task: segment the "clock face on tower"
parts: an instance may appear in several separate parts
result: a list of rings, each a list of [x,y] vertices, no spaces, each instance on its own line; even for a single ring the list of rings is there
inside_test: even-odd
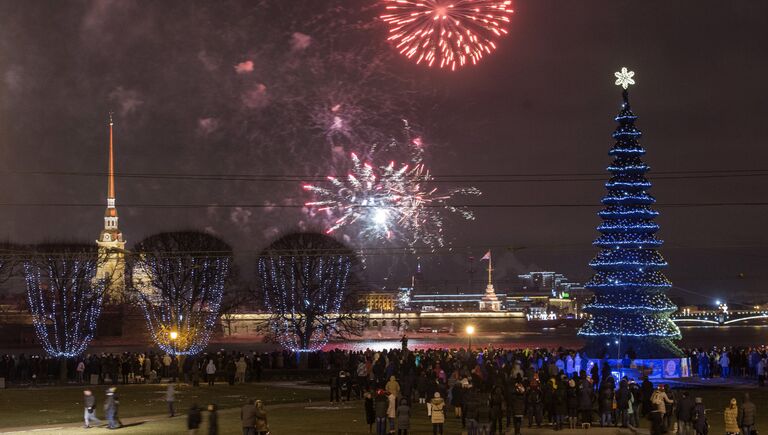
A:
[[[103,240],[107,242],[111,241],[111,237],[109,233],[105,233],[103,237],[105,239]]]

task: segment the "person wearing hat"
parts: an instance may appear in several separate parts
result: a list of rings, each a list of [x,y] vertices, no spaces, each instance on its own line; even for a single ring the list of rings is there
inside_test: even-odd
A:
[[[391,395],[395,395],[393,396],[398,397],[400,396],[400,392],[401,390],[400,385],[397,381],[396,377],[393,374],[389,379],[385,386],[385,390]]]
[[[441,396],[439,392],[434,392],[434,398],[430,401],[431,407],[431,421],[433,429],[433,435],[443,435],[443,427],[445,420],[445,415],[444,411],[445,403]]]
[[[92,423],[96,425],[102,424],[101,420],[96,417],[95,410],[95,405],[96,403],[95,398],[90,390],[84,390],[84,428],[90,428]]]
[[[729,405],[724,411],[724,419],[725,433],[728,435],[737,435],[741,432],[738,424],[738,420],[739,410],[737,405],[737,401],[734,397],[730,401]]]

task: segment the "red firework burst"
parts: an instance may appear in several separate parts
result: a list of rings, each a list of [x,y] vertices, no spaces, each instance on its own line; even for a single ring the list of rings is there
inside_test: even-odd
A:
[[[477,64],[485,54],[491,53],[496,47],[494,40],[508,33],[506,29],[512,13],[511,0],[383,0],[386,5],[387,13],[379,17],[390,26],[390,39],[402,54],[412,59],[418,64],[423,62],[430,66],[437,64],[442,68],[449,67],[453,70],[468,63]]]

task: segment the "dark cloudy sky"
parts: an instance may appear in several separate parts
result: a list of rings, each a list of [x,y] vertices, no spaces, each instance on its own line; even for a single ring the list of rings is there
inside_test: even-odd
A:
[[[0,1],[0,15],[0,236],[22,243],[54,239],[93,240],[101,228],[106,181],[97,174],[106,170],[106,112],[116,111],[117,170],[124,174],[270,174],[311,177],[333,172],[343,153],[396,134],[402,119],[408,119],[429,144],[425,161],[436,174],[592,174],[604,171],[620,94],[612,75],[623,64],[637,71],[632,100],[654,172],[767,169],[765,128],[768,111],[768,2],[693,0],[516,0],[510,33],[481,65],[451,73],[417,66],[396,55],[385,43],[386,29],[373,18],[381,11],[374,0],[126,1]],[[269,205],[296,206],[308,200],[297,182],[277,183],[124,177],[117,180],[120,225],[129,244],[160,230],[195,228],[217,233],[243,254],[258,250],[276,235],[291,228],[323,225],[298,207],[273,208]],[[531,269],[558,270],[581,282],[588,278],[598,207],[479,208],[472,223],[448,216],[446,233],[457,253],[424,257],[425,279],[454,288],[465,279],[463,259],[469,254],[481,257],[486,246],[509,246],[494,252],[500,278]],[[661,207],[660,222],[675,295],[706,301],[703,295],[741,300],[764,297],[768,206]],[[652,193],[663,203],[768,202],[768,176],[656,179]],[[484,190],[480,204],[598,204],[603,193],[602,180],[498,183],[466,182]],[[406,256],[391,260],[399,266],[372,271],[371,279],[397,283],[414,259]],[[340,103],[348,130],[328,132],[328,109]],[[150,204],[261,205],[255,208],[203,207],[183,209],[136,206]],[[353,239],[355,246],[381,247],[379,242]],[[59,204],[48,208],[17,204]]]

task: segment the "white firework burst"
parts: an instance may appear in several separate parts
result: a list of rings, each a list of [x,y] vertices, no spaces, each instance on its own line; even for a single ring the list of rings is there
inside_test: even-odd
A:
[[[381,240],[401,240],[412,246],[420,243],[432,247],[445,246],[444,228],[445,210],[451,211],[468,220],[474,219],[473,213],[465,208],[449,204],[449,200],[461,195],[481,195],[480,191],[474,187],[455,189],[443,192],[431,185],[434,179],[423,163],[396,165],[394,161],[385,166],[376,167],[368,163],[363,163],[357,155],[352,152],[350,173],[345,177],[329,176],[327,185],[305,184],[304,189],[315,195],[315,200],[305,204],[310,208],[328,213],[333,219],[326,233],[332,233],[344,227],[357,226],[361,238],[373,238]]]

